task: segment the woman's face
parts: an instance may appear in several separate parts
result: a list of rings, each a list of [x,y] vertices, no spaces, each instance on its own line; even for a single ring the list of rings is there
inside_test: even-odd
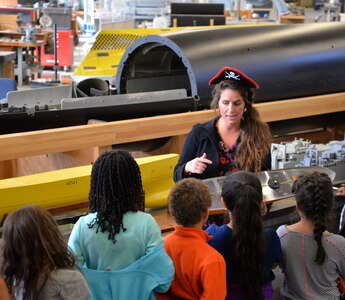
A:
[[[243,98],[239,92],[234,90],[228,89],[224,89],[221,93],[219,101],[219,109],[221,117],[224,119],[225,123],[229,125],[229,126],[240,125],[241,119],[243,115],[245,108],[245,102]]]

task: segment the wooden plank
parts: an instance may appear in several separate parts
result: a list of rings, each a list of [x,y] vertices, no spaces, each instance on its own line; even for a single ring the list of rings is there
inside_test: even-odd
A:
[[[5,29],[15,31],[17,30],[18,26],[16,22],[17,17],[16,15],[4,14],[0,14],[0,29],[4,30]]]
[[[261,103],[256,105],[260,113],[261,117],[265,122],[269,122],[293,119],[303,117],[313,116],[344,111],[345,111],[345,92],[341,93],[338,93],[307,97],[288,100]]]
[[[47,153],[52,153],[69,151],[91,147],[125,143],[136,141],[140,141],[169,136],[175,136],[180,135],[187,131],[196,123],[206,121],[214,116],[214,112],[209,111],[207,112],[200,112],[179,114],[112,122],[53,129],[4,135],[0,135],[0,161],[21,157]]]
[[[2,0],[1,3],[2,6],[17,6],[18,2],[17,0]]]
[[[4,48],[11,47],[23,47],[21,48],[30,47],[38,47],[44,44],[44,41],[42,40],[38,40],[33,42],[31,41],[26,41],[5,39],[1,39],[0,42],[0,47],[6,47]]]
[[[25,34],[24,32],[20,32],[7,30],[0,30],[0,37],[4,37],[12,39],[21,39]],[[33,33],[33,35],[36,39],[37,40],[46,40],[47,33]]]
[[[280,16],[280,24],[295,24],[304,23],[305,21],[305,16],[301,15],[286,15],[288,16],[283,15],[285,16]]]
[[[13,78],[15,78],[14,73],[14,61],[7,61],[9,62],[4,62],[3,65],[3,72],[2,77],[7,78],[15,79]]]
[[[215,116],[214,110],[203,110],[205,111],[190,112],[160,116],[118,121],[113,122],[78,126],[4,135],[0,135],[0,161],[8,160],[23,157],[44,154],[71,151],[93,147],[102,146],[148,140],[159,138],[183,135],[189,132],[194,124],[208,121]],[[345,93],[332,94],[280,101],[255,104],[265,122],[270,122],[296,118],[345,111]]]

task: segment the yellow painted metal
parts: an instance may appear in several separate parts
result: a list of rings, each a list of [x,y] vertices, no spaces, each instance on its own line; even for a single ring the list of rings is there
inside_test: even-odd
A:
[[[131,29],[115,29],[101,30],[96,39],[95,42],[90,51],[75,71],[74,76],[98,77],[107,76],[115,76],[117,71],[117,67],[125,51],[130,44],[137,39],[143,36],[153,34],[161,34],[177,30],[177,28],[169,28],[165,29],[153,28],[135,28]]]
[[[65,206],[83,202],[87,202],[90,183],[91,165],[53,171],[37,174],[13,178],[0,180],[0,220],[2,220],[3,216],[20,207],[31,204],[39,205],[47,209]],[[153,208],[166,206],[168,193],[174,184],[173,179],[173,171],[178,159],[178,154],[167,154],[136,159],[141,171],[143,185],[145,192],[145,204],[146,208]]]

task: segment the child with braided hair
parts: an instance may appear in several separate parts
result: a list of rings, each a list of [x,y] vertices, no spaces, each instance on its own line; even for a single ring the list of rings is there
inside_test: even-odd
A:
[[[89,195],[89,214],[78,219],[71,233],[68,244],[72,251],[76,254],[77,262],[82,268],[88,282],[93,298],[91,299],[145,299],[145,291],[152,295],[152,287],[163,293],[168,289],[173,278],[174,271],[172,261],[165,252],[159,226],[150,214],[143,212],[145,196],[143,188],[140,170],[138,165],[130,153],[120,150],[103,153],[93,164],[91,175],[91,185]],[[109,291],[99,281],[102,276],[113,278],[108,279],[114,287]],[[144,284],[150,281],[150,287]],[[99,274],[91,271],[100,271]]]
[[[281,242],[283,253],[283,260],[281,267],[284,274],[284,278],[281,288],[281,293],[284,299],[339,299],[340,294],[337,285],[337,277],[345,277],[345,240],[342,236],[330,233],[326,228],[327,218],[332,206],[333,196],[332,182],[326,174],[318,172],[300,174],[292,186],[292,191],[295,195],[296,201],[296,207],[301,220],[294,224],[288,226],[284,225],[279,227],[277,231]]]

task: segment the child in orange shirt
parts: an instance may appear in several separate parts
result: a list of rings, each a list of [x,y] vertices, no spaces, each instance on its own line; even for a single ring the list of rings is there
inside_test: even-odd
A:
[[[174,186],[169,195],[169,209],[177,224],[174,232],[165,237],[164,247],[174,263],[175,271],[175,277],[167,294],[161,294],[157,295],[157,299],[176,299],[180,298],[187,299],[225,299],[226,293],[226,267],[224,259],[217,251],[206,243],[212,238],[202,228],[208,217],[208,211],[211,204],[211,196],[207,187],[200,179],[188,178],[180,181]]]
[[[0,278],[0,300],[10,300],[10,296],[8,291],[7,286],[3,278]]]

